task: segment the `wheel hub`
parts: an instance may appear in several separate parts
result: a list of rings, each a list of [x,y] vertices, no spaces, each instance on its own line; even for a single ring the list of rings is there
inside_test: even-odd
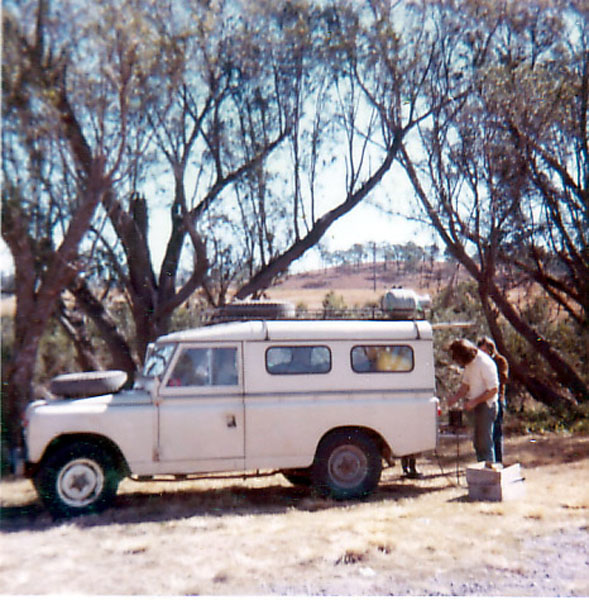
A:
[[[104,485],[104,477],[102,471],[97,463],[89,459],[75,459],[66,465],[62,470],[57,481],[57,490],[60,497],[67,505],[74,507],[82,507],[89,504],[99,497]]]
[[[368,468],[366,457],[356,446],[350,445],[339,447],[332,455],[328,466],[330,475],[335,482],[340,486],[345,487],[354,487],[361,483],[366,475]]]

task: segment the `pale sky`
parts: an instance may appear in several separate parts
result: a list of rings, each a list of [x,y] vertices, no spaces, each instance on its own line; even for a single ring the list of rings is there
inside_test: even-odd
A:
[[[413,241],[419,245],[425,246],[431,243],[431,234],[420,230],[416,224],[402,217],[394,217],[385,215],[375,207],[368,205],[360,205],[350,213],[340,218],[328,231],[324,236],[324,240],[330,251],[349,249],[354,243],[365,244],[370,242],[383,243],[398,243],[402,244]],[[151,242],[156,270],[161,262],[169,234],[168,208],[162,210],[161,218],[157,217],[152,220],[158,223],[158,227],[151,230]],[[311,249],[292,267],[293,271],[313,270],[321,267],[318,252]],[[0,270],[5,272],[13,269],[12,256],[3,239],[0,238]]]

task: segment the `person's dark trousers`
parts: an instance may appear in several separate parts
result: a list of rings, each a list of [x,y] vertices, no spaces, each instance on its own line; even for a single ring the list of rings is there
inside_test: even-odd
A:
[[[489,407],[487,403],[485,402],[476,406],[474,410],[474,434],[473,443],[476,454],[477,461],[495,462],[495,457],[493,439],[493,425],[497,416],[498,406],[497,402],[494,403],[493,407]]]
[[[499,463],[503,463],[503,435],[502,426],[504,410],[503,403],[502,401],[499,401],[498,406],[498,412],[497,417],[493,425],[493,442],[495,454],[495,461]]]

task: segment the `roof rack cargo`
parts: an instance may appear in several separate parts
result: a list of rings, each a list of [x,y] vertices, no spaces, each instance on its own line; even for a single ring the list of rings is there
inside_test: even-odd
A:
[[[259,300],[237,301],[205,312],[205,324],[213,324],[235,321],[256,320],[398,320],[407,320],[424,319],[426,310],[431,308],[431,299],[429,295],[419,295],[414,290],[399,288],[394,288],[387,291],[382,298],[381,305],[361,308],[347,308],[341,309],[329,307],[313,310],[297,308],[292,302]]]

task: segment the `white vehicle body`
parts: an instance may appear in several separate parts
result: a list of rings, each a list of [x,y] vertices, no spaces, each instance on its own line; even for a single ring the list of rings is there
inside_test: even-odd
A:
[[[433,450],[437,441],[438,402],[435,398],[432,329],[428,321],[300,320],[260,320],[219,324],[161,336],[148,353],[144,375],[133,390],[80,399],[36,401],[27,408],[25,436],[30,474],[37,473],[57,446],[83,441],[98,445],[114,455],[113,460],[124,475],[153,476],[168,474],[182,475],[277,470],[311,469],[316,462],[320,443],[332,432],[364,431],[378,448],[379,460]],[[179,377],[187,358],[193,361],[191,375],[203,380],[184,382]],[[299,354],[313,366],[294,361]],[[277,362],[285,358],[292,362]]]

